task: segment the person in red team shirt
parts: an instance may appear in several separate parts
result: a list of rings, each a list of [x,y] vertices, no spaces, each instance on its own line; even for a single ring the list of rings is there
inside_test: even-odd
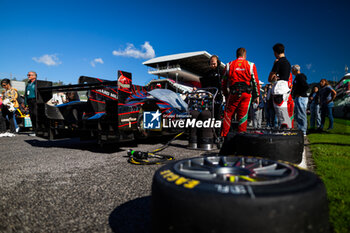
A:
[[[236,111],[239,123],[238,128],[238,132],[244,132],[247,128],[247,124],[248,112],[252,97],[257,104],[259,104],[258,96],[260,95],[260,89],[257,71],[255,64],[246,60],[246,48],[237,48],[236,55],[237,59],[227,64],[224,72],[223,79],[223,90],[226,100],[226,104],[225,108],[222,132],[221,136],[225,137],[228,133],[230,129],[232,117]]]

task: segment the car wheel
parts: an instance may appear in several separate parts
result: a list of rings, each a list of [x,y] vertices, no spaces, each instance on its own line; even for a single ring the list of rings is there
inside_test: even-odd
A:
[[[328,209],[325,186],[316,175],[308,171],[299,169],[291,164],[253,157],[215,156],[186,159],[166,165],[157,170],[153,178],[152,191],[152,227],[154,232],[237,232],[242,233],[246,232],[273,233],[329,232]]]
[[[302,131],[296,130],[249,130],[246,132],[239,133],[235,132],[231,133],[226,137],[223,145],[220,151],[219,155],[238,155],[257,156],[266,158],[274,160],[279,160],[286,161],[298,164],[302,161],[302,156],[304,148],[304,136]]]

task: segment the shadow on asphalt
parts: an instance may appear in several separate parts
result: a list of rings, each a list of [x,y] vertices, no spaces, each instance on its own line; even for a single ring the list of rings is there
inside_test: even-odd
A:
[[[217,152],[205,152],[200,155],[206,157],[209,156],[219,156],[219,153]]]
[[[139,139],[134,141],[138,144],[159,144],[157,143],[165,144],[172,140],[175,136],[176,135],[165,135],[163,136],[155,136],[144,139]],[[175,140],[185,140],[185,137],[180,137]]]
[[[96,141],[81,141],[77,138],[73,138],[75,139],[65,139],[49,141],[49,140],[46,141],[34,139],[30,140],[26,140],[24,141],[34,147],[50,148],[54,147],[59,148],[64,148],[82,150],[87,150],[91,152],[100,153],[111,153],[123,151],[123,150],[118,147],[118,145],[110,145],[106,147],[99,147],[101,146],[96,143]],[[124,143],[123,146],[125,145]]]
[[[109,224],[113,232],[122,233],[150,233],[151,223],[151,210],[150,212],[151,204],[151,196],[145,196],[147,197],[138,198],[134,200],[125,203],[119,206],[113,210],[109,217]]]
[[[126,150],[119,147],[137,147],[141,144],[145,144],[154,145],[159,143],[161,144],[165,144],[173,138],[170,136],[164,136],[162,137],[153,137],[145,139],[140,139],[132,141],[122,142],[119,145],[118,143],[105,145],[102,147],[94,140],[82,141],[78,138],[63,139],[51,140],[42,140],[34,139],[26,140],[24,141],[34,147],[51,148],[55,147],[58,148],[64,148],[82,150],[87,150],[91,152],[98,153],[112,153],[124,151]],[[179,144],[178,147],[184,147]]]
[[[185,145],[177,143],[171,143],[170,145],[174,147],[182,148],[186,149],[190,149],[188,147],[188,145]]]

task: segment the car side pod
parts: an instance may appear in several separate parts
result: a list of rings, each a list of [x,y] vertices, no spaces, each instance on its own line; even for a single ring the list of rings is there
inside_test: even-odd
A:
[[[186,159],[167,164],[156,171],[153,178],[152,189],[151,214],[152,232],[161,233],[173,232],[182,233],[186,232],[217,233],[297,233],[321,233],[330,232],[329,221],[329,214],[325,185],[314,173],[299,168],[288,163],[261,158],[234,156],[204,156],[194,158]]]

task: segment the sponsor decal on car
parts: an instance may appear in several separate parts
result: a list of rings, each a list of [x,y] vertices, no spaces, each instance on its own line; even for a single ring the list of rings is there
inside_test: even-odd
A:
[[[137,120],[137,118],[134,118],[131,117],[122,119],[121,120],[122,123],[127,122],[129,125],[129,129],[131,126],[131,122],[133,122]]]
[[[98,89],[94,91],[101,94],[102,94],[106,96],[111,97],[115,99],[119,99],[118,98],[117,94],[116,94],[104,89]]]

